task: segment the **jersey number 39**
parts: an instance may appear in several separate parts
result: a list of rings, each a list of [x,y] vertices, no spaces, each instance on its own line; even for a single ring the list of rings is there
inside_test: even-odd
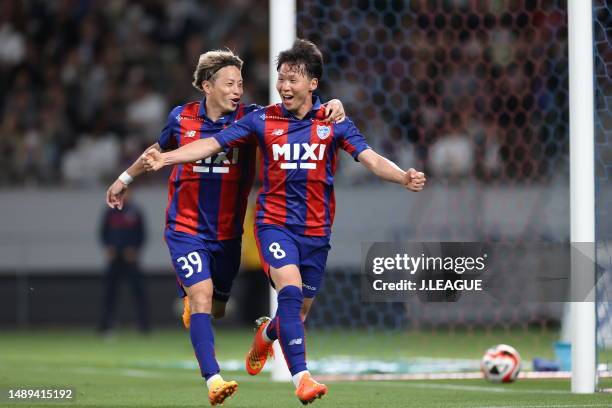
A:
[[[194,272],[194,267],[197,267],[196,273],[200,273],[202,270],[202,262],[199,253],[194,251],[190,253],[185,256],[181,257],[176,260],[177,262],[182,264],[181,267],[182,270],[188,272],[185,274],[185,278],[188,278],[192,276]]]

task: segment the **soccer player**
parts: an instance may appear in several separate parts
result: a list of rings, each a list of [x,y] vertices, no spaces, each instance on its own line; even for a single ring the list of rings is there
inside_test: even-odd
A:
[[[183,317],[189,328],[194,351],[209,390],[209,400],[212,405],[220,404],[235,392],[238,384],[234,381],[224,381],[214,354],[214,340],[211,323],[211,315],[216,318],[223,316],[233,281],[240,266],[241,238],[248,195],[253,183],[256,145],[243,144],[240,148],[230,148],[204,160],[174,167],[170,176],[166,220],[165,239],[177,274],[180,296],[187,296],[189,307]],[[256,105],[246,106],[240,102],[243,93],[242,60],[230,51],[211,51],[201,55],[194,73],[193,85],[205,95],[202,101],[190,102],[172,109],[157,142],[146,150],[165,151],[175,149],[201,139],[210,138],[248,113],[261,107]],[[141,160],[137,160],[108,188],[106,202],[112,208],[122,208],[124,196],[130,182],[145,171]],[[340,101],[332,101],[327,108],[331,120],[343,120],[344,112]]]
[[[372,150],[349,118],[340,123],[332,123],[325,119],[320,101],[313,95],[323,71],[323,56],[314,44],[305,40],[297,40],[291,49],[281,52],[277,59],[278,80],[276,87],[283,102],[250,113],[229,128],[208,139],[200,140],[166,154],[151,149],[142,156],[146,170],[157,170],[166,165],[191,162],[210,156],[223,150],[256,141],[262,153],[262,187],[257,198],[256,231],[262,263],[277,291],[278,309],[274,319],[261,321],[247,359],[247,371],[253,375],[259,373],[265,363],[273,341],[278,339],[293,379],[298,399],[305,404],[311,402],[327,393],[327,387],[315,381],[308,372],[305,356],[304,320],[320,287],[326,263],[335,208],[333,185],[338,149],[343,149],[381,179],[402,185],[410,191],[422,191],[425,181],[424,174],[413,169],[405,171]]]

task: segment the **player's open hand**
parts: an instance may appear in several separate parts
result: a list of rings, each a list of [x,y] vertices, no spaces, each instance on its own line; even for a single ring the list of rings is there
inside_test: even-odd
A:
[[[405,188],[411,191],[418,192],[423,190],[426,180],[424,172],[419,172],[412,168],[411,168],[405,173],[404,180],[403,184]]]
[[[142,154],[141,159],[144,167],[146,171],[156,171],[162,168],[164,164],[162,153],[156,149],[152,148]]]
[[[325,120],[336,122],[341,122],[345,119],[346,115],[344,108],[340,100],[336,99],[333,99],[323,105],[325,106]]]
[[[124,201],[124,197],[127,191],[128,187],[124,183],[117,179],[108,189],[106,193],[106,201],[107,205],[111,208],[115,208],[121,210],[123,207]]]

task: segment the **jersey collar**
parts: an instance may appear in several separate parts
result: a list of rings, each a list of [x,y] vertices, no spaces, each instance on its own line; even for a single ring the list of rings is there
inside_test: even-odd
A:
[[[222,125],[228,125],[234,122],[238,111],[240,106],[234,111],[225,115],[220,117],[215,123],[207,116],[206,111],[206,98],[203,98],[200,102],[200,104],[198,112],[198,116],[203,118],[210,123],[214,123]]]
[[[312,97],[312,101],[313,105],[311,109],[305,116],[302,120],[307,119],[313,118],[315,117],[317,112],[321,107],[322,105],[318,96],[314,95]],[[281,108],[283,115],[283,116],[292,118],[298,120],[292,113],[287,110],[286,109],[282,103],[281,104]]]

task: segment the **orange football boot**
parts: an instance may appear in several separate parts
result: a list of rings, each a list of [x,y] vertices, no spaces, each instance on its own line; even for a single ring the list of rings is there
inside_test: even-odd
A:
[[[218,379],[220,380],[214,382],[211,387],[208,395],[211,406],[214,406],[218,404],[222,404],[226,399],[230,397],[237,391],[238,385],[236,381],[225,381],[222,379]]]
[[[295,393],[298,398],[302,403],[304,405],[311,403],[316,399],[322,397],[327,394],[328,388],[326,385],[319,383],[313,379],[309,373],[305,373],[302,377],[300,381],[299,385]]]
[[[268,317],[263,316],[257,319],[255,322],[257,326],[255,336],[253,340],[251,348],[246,357],[246,371],[251,375],[256,375],[260,373],[265,365],[268,356],[273,356],[273,343],[267,343],[263,337],[263,331],[267,327],[267,323],[272,320]]]

